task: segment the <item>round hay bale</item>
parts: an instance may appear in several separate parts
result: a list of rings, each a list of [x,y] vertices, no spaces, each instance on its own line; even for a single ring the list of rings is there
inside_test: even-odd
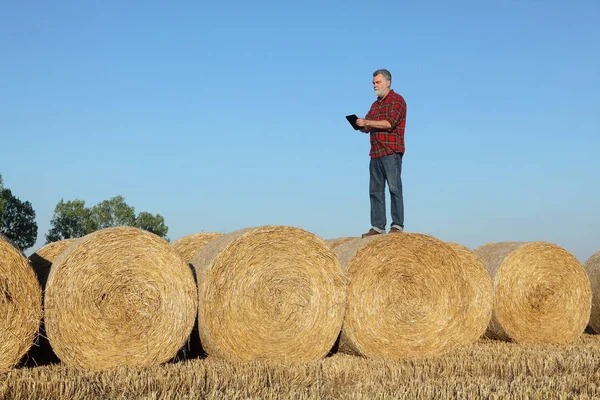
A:
[[[325,241],[329,246],[332,250],[342,244],[352,240],[357,239],[356,237],[340,237],[342,238],[337,238],[325,240]]]
[[[205,232],[201,232],[182,237],[171,244],[179,253],[187,263],[190,263],[194,255],[203,247],[211,241],[216,238],[223,235],[221,233]]]
[[[27,259],[21,252],[9,242],[0,237],[0,315],[2,319],[0,326],[0,371],[5,371],[15,366],[32,345],[35,339],[42,315],[42,301],[41,288]]]
[[[585,262],[584,267],[590,280],[592,291],[592,306],[589,324],[590,326],[596,333],[600,333],[600,251],[595,253]]]
[[[64,251],[78,240],[77,238],[73,238],[69,239],[66,239],[50,243],[44,246],[39,249],[28,258],[30,262],[43,290],[45,289],[46,284],[51,267],[53,263],[58,257]]]
[[[103,370],[121,366],[146,366],[159,364],[172,358],[186,341],[194,323],[197,304],[197,293],[191,270],[174,248],[166,241],[151,233],[137,228],[119,227],[104,229],[87,235],[60,255],[53,265],[48,279],[45,298],[45,323],[49,341],[56,354],[65,364],[79,368],[95,370]]]
[[[460,259],[461,267],[460,271],[462,275],[461,279],[466,283],[464,305],[461,317],[464,321],[465,325],[472,328],[461,332],[465,335],[459,339],[461,342],[466,344],[474,342],[482,336],[483,336],[490,322],[493,308],[493,285],[485,266],[475,253],[466,247],[456,243],[446,242],[453,249]]]
[[[505,340],[511,339],[520,343],[555,343],[559,344],[572,342],[582,334],[589,320],[591,307],[591,291],[590,282],[580,262],[570,253],[561,247],[553,244],[542,242],[500,242],[487,244],[475,249],[475,254],[483,261],[494,284],[494,308],[491,321],[486,334],[490,337]]]
[[[341,328],[345,303],[345,281],[339,262],[332,251],[323,240],[313,234],[297,228],[281,226],[264,226],[245,229],[230,233],[213,240],[196,254],[192,261],[198,277],[199,306],[198,323],[202,345],[208,355],[233,360],[274,360],[285,363],[298,364],[324,357],[333,346]]]
[[[395,359],[442,354],[472,340],[469,331],[481,329],[479,320],[465,318],[466,311],[476,308],[472,298],[467,300],[468,288],[476,286],[463,280],[471,277],[462,272],[461,261],[455,251],[447,244],[430,236],[412,233],[380,235],[348,242],[337,247],[336,251],[348,279],[346,312],[340,340],[340,351],[375,358]]]

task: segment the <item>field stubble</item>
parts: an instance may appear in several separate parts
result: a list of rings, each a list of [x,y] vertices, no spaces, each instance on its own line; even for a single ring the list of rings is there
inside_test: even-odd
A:
[[[264,362],[237,363],[210,358],[174,362],[151,368],[120,368],[105,372],[82,371],[59,364],[30,368],[21,368],[5,373],[0,384],[0,398],[23,399],[67,398],[74,399],[104,398],[119,399],[133,398],[148,399],[220,398],[237,399],[288,399],[337,398],[352,399],[419,398],[600,398],[600,336],[585,335],[575,343],[568,345],[526,345],[483,339],[473,345],[461,348],[443,356],[399,361],[370,360],[350,355],[337,354],[322,360],[299,366],[288,366]]]

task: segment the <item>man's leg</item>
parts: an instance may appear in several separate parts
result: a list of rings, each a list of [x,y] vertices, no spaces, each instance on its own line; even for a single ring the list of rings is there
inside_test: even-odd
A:
[[[391,203],[391,211],[392,221],[391,230],[396,230],[403,231],[404,227],[404,216],[403,195],[403,191],[401,178],[402,162],[402,155],[399,153],[381,158],[390,193]]]
[[[369,166],[370,178],[369,188],[371,211],[371,222],[372,228],[380,233],[385,233],[386,220],[385,205],[385,173],[380,158],[376,159],[371,158]]]

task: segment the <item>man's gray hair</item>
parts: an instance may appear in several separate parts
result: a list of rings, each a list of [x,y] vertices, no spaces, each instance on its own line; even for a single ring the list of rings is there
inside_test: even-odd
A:
[[[375,77],[380,74],[388,81],[390,82],[392,81],[392,77],[390,72],[386,69],[378,69],[373,73],[373,77]]]

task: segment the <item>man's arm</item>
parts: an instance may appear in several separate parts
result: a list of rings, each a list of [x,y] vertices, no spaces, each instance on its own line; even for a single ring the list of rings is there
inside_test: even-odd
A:
[[[356,122],[356,125],[368,131],[372,129],[376,129],[380,130],[381,129],[386,130],[391,129],[392,125],[386,120],[373,120],[358,118]]]
[[[397,126],[403,118],[402,115],[405,114],[405,102],[404,104],[399,101],[394,101],[391,106],[389,110],[386,112],[385,119],[381,120],[376,120],[370,119],[371,109],[364,119],[358,118],[355,124],[362,128],[361,131],[382,130],[388,131]]]

